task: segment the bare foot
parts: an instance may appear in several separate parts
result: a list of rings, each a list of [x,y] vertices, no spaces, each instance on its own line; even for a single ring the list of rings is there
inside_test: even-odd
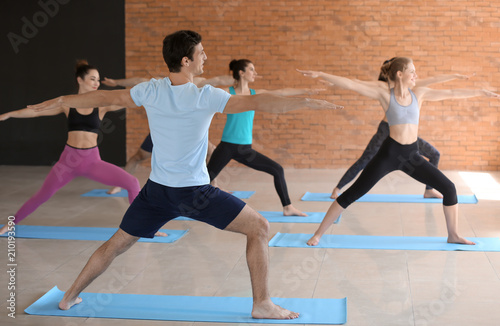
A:
[[[299,317],[299,313],[293,312],[276,305],[269,299],[269,300],[263,303],[258,304],[254,304],[252,311],[252,317],[258,319],[295,319]]]
[[[155,238],[156,236],[161,237],[167,237],[168,235],[168,234],[163,232],[157,231],[155,234]]]
[[[443,198],[443,195],[438,191],[434,189],[426,189],[424,193],[424,198]]]
[[[329,197],[332,199],[337,199],[339,197],[340,193],[340,189],[336,187],[332,192],[332,195]]]
[[[307,245],[311,246],[315,246],[318,245],[321,237],[316,235],[314,235],[314,236],[310,238],[307,242]]]
[[[71,308],[74,305],[78,304],[82,302],[82,298],[78,297],[73,301],[66,301],[64,297],[63,298],[59,304],[59,309],[63,310],[67,310]]]
[[[452,243],[470,245],[475,245],[475,243],[471,241],[457,235],[458,236],[449,236],[447,240],[448,243]]]
[[[120,187],[115,187],[111,189],[106,192],[106,193],[111,195],[114,194],[118,193],[122,190],[121,189]]]
[[[293,207],[291,203],[290,205],[284,206],[283,209],[283,215],[286,216],[301,216],[305,217],[308,215]]]
[[[3,234],[8,231],[9,226],[10,225],[6,224],[0,229],[0,235]]]

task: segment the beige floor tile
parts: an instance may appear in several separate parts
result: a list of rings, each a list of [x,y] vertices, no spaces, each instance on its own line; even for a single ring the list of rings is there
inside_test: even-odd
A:
[[[269,284],[271,296],[307,298],[348,298],[348,325],[395,325],[400,326],[433,325],[497,325],[500,318],[497,297],[500,292],[500,253],[378,250],[321,249],[315,248],[269,248],[270,261]],[[251,287],[245,254],[246,240],[243,235],[219,230],[199,222],[185,221],[171,221],[163,228],[188,230],[188,234],[174,244],[138,243],[115,260],[108,270],[87,288],[86,292],[175,295],[251,296]],[[69,287],[91,255],[104,242],[22,239],[17,239],[17,275],[18,313],[15,322],[0,314],[0,325],[176,325],[227,325],[231,324],[85,318],[72,318],[29,316],[22,311],[56,284],[63,291]],[[329,228],[327,234],[399,236],[446,236],[446,227],[441,204],[355,203],[344,212],[340,223]],[[92,181],[81,178],[74,180],[25,220],[22,224],[63,226],[117,227],[129,204],[125,198],[88,198],[79,196],[89,190],[106,187]],[[5,216],[17,210],[41,185],[50,168],[1,166],[0,184],[9,185],[0,188],[0,209]],[[305,192],[330,192],[343,173],[343,169],[321,170],[285,169],[289,191],[294,206],[304,211],[326,212],[331,202],[304,202],[299,200]],[[282,211],[271,176],[239,166],[230,166],[225,173],[223,187],[229,190],[256,190],[252,198],[243,200],[256,210]],[[500,235],[500,201],[481,199],[477,205],[460,205],[460,230],[464,236],[496,237]],[[393,173],[384,178],[372,189],[371,193],[396,193],[421,194],[425,187],[400,173]],[[314,223],[270,223],[270,238],[278,232],[313,234],[319,225]],[[458,171],[444,171],[454,182],[459,194],[472,194],[471,190]],[[149,171],[145,167],[135,173],[142,185],[146,181]],[[0,288],[9,281],[5,273],[0,273]],[[6,266],[7,256],[0,253],[0,266]],[[0,251],[8,245],[6,239],[0,239]],[[494,179],[500,181],[500,172],[490,172]],[[6,311],[6,303],[0,301],[0,310]]]

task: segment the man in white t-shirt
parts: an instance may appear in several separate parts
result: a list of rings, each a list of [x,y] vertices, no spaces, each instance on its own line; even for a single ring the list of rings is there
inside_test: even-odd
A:
[[[36,110],[45,110],[60,106],[69,106],[78,108],[104,106],[113,104],[130,108],[142,106],[146,109],[152,138],[154,144],[151,163],[152,170],[148,181],[127,211],[117,232],[93,254],[89,261],[61,301],[59,307],[65,310],[82,301],[78,296],[96,277],[106,270],[116,256],[126,251],[141,237],[151,237],[169,220],[182,215],[207,223],[221,229],[244,234],[247,238],[247,258],[253,293],[253,305],[252,314],[253,318],[286,319],[298,318],[299,314],[275,305],[270,298],[268,286],[268,249],[269,227],[268,221],[244,202],[229,194],[211,186],[205,162],[207,150],[209,127],[214,113],[236,113],[251,110],[279,113],[302,108],[317,108],[334,109],[339,107],[326,101],[301,98],[289,98],[266,94],[250,96],[232,96],[224,91],[210,86],[199,88],[193,84],[193,77],[203,74],[203,64],[207,58],[198,33],[190,31],[179,31],[165,37],[163,44],[163,55],[170,72],[169,78],[155,79],[139,84],[130,90],[96,91],[80,95],[63,96],[32,107]]]

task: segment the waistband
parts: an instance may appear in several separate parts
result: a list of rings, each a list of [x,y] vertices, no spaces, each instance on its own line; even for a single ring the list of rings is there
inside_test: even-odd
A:
[[[74,147],[68,144],[65,144],[65,147],[68,147],[73,149],[82,150],[89,150],[94,149],[98,147],[97,145],[89,148],[80,148]]]

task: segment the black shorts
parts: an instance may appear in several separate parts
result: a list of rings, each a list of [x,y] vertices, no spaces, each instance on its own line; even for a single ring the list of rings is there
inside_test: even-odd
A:
[[[143,150],[147,152],[151,153],[153,148],[153,142],[152,144],[151,134],[148,134],[146,138],[144,140],[140,147]]]
[[[149,238],[153,238],[156,232],[167,222],[179,216],[183,216],[204,222],[220,229],[225,229],[236,217],[241,211],[246,204],[241,200],[232,195],[210,185],[177,188],[165,186],[148,180],[125,214],[121,223],[120,228],[124,231],[133,236]]]

